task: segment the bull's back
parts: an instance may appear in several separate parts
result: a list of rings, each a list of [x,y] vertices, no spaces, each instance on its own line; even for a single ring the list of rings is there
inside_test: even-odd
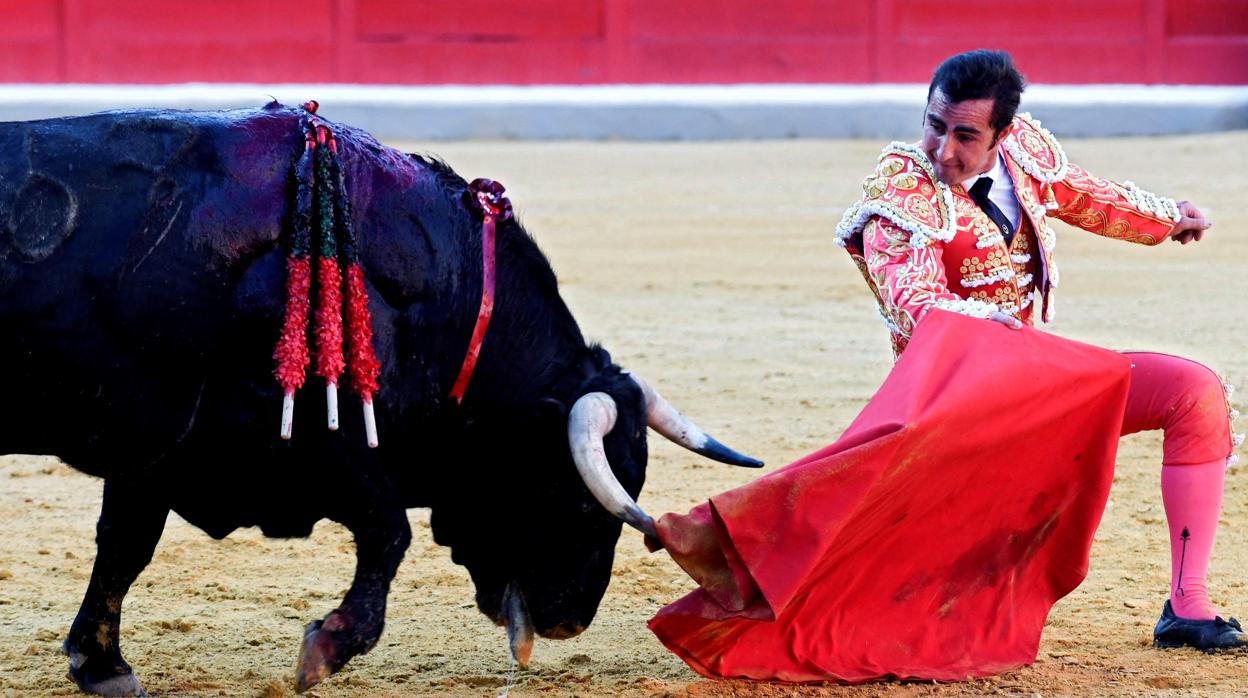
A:
[[[0,452],[54,453],[87,470],[103,471],[90,463],[135,448],[137,460],[149,458],[184,434],[201,400],[211,358],[240,337],[251,337],[246,328],[280,307],[280,235],[286,206],[288,170],[302,142],[297,115],[289,109],[240,112],[117,112],[74,118],[0,124],[0,327],[0,358],[21,400],[0,401]],[[153,453],[143,453],[143,443],[153,444]]]
[[[7,302],[16,291],[23,301],[0,306],[2,312],[44,311],[51,297],[78,290],[122,294],[167,280],[182,264],[197,272],[204,263],[219,268],[277,239],[283,208],[287,171],[301,141],[296,116],[291,111],[251,112],[112,112],[81,117],[0,124],[0,290]],[[48,273],[60,272],[55,284],[48,284]],[[214,255],[184,254],[202,248]]]

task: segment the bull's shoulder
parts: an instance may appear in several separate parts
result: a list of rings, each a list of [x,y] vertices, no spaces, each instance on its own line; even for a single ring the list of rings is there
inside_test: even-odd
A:
[[[883,148],[875,170],[863,180],[863,197],[847,209],[837,227],[838,244],[853,246],[868,221],[878,215],[910,233],[912,246],[923,246],[933,239],[948,242],[957,231],[951,191],[936,179],[931,163],[921,149],[911,144],[894,142]]]
[[[1045,184],[1049,184],[1062,180],[1066,175],[1068,167],[1067,157],[1062,147],[1055,137],[1028,113],[1021,113],[1014,118],[1009,131],[1003,139],[1003,146],[1006,152],[1027,174]]]

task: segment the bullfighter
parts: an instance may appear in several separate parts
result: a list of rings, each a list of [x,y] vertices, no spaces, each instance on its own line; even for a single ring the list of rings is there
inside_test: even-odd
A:
[[[1070,162],[1054,136],[1027,113],[1016,114],[1025,82],[1006,52],[978,50],[951,56],[938,67],[930,84],[921,141],[915,145],[895,142],[884,148],[875,171],[864,180],[864,197],[847,210],[837,228],[838,244],[846,248],[874,293],[896,357],[904,351],[915,326],[932,307],[1017,327],[1052,320],[1059,276],[1054,257],[1056,233],[1048,223],[1049,217],[1106,237],[1147,245],[1173,240],[1183,244],[1200,240],[1211,224],[1195,205],[1153,194],[1128,181],[1120,183],[1097,177]],[[1130,352],[1131,380],[1121,434],[1163,428],[1162,492],[1172,546],[1171,590],[1153,634],[1157,647],[1189,646],[1209,650],[1247,647],[1248,637],[1235,619],[1224,620],[1210,602],[1205,579],[1220,512],[1224,475],[1243,436],[1231,434],[1227,385],[1208,367],[1182,358],[1150,352]]]

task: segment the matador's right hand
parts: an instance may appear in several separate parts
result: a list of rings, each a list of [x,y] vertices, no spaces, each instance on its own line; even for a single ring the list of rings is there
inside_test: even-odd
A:
[[[997,311],[989,315],[987,319],[1000,323],[1012,329],[1017,330],[1023,328],[1023,323],[1017,318],[1001,311]]]
[[[1212,224],[1197,207],[1189,201],[1181,201],[1177,205],[1181,217],[1169,234],[1171,239],[1185,245],[1189,242],[1201,240],[1204,233]]]

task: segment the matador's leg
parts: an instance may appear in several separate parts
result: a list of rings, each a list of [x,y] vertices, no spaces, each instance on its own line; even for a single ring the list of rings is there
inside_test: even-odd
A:
[[[1138,352],[1128,354],[1132,361],[1132,378],[1122,434],[1154,429],[1164,429],[1162,491],[1172,548],[1172,577],[1170,595],[1154,635],[1157,646],[1195,646],[1206,650],[1248,645],[1248,634],[1244,634],[1234,620],[1224,621],[1215,610],[1208,596],[1206,576],[1220,512],[1226,463],[1232,449],[1228,410],[1222,383],[1213,371],[1198,363],[1165,354]]]

